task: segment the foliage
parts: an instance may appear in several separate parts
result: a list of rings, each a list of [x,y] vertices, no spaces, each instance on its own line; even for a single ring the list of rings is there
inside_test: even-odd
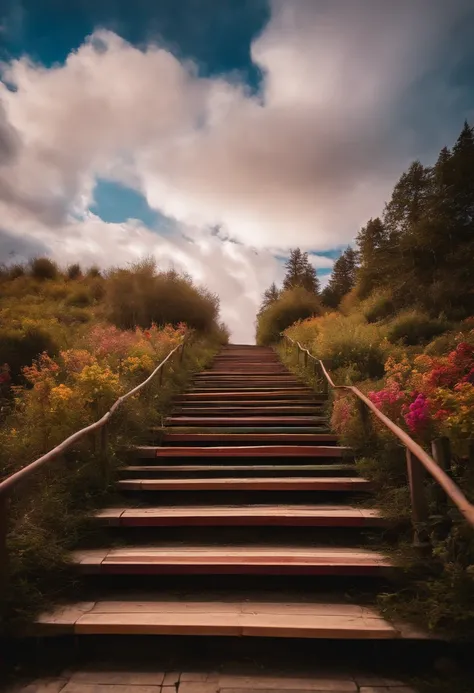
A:
[[[357,256],[356,252],[349,246],[335,262],[328,285],[322,292],[322,300],[325,305],[330,308],[337,308],[345,295],[354,287],[356,282]]]
[[[0,330],[0,364],[8,364],[8,369],[13,379],[17,380],[22,368],[25,364],[30,363],[43,352],[54,356],[58,351],[58,345],[47,331],[37,326],[26,323],[23,328],[8,328]]]
[[[296,321],[310,317],[321,312],[321,306],[319,298],[314,294],[301,287],[299,287],[282,292],[280,297],[259,314],[257,321],[257,344],[266,345],[277,342],[280,338],[280,334],[283,330]]]
[[[283,283],[283,291],[286,291],[297,288],[302,288],[311,293],[315,294],[319,294],[319,280],[317,276],[316,269],[311,265],[307,251],[303,253],[299,247],[290,251],[290,255],[285,265],[286,272]]]
[[[367,322],[368,313],[388,294],[373,294],[362,302],[355,301],[346,315],[333,313],[298,322],[285,330],[286,334],[308,347],[313,354],[322,358],[337,384],[355,383],[377,407],[428,451],[434,438],[445,436],[450,439],[453,453],[450,474],[470,500],[474,498],[474,475],[471,442],[474,436],[474,319],[465,320],[456,331],[445,332],[425,347],[393,344],[385,337],[406,320],[406,313],[395,317],[389,315],[373,324]],[[429,477],[424,484],[431,517],[423,528],[430,538],[431,546],[423,555],[412,547],[411,507],[404,448],[397,439],[376,417],[372,417],[369,431],[363,426],[354,396],[346,391],[337,391],[332,404],[331,427],[339,435],[341,443],[358,451],[357,465],[361,474],[372,481],[377,502],[385,515],[397,519],[398,545],[389,549],[393,558],[403,569],[392,590],[379,595],[379,604],[386,615],[416,621],[426,628],[447,630],[457,637],[472,635],[474,624],[474,535],[455,508],[445,503],[436,483]],[[309,384],[318,387],[311,370],[294,364],[292,351],[287,356],[281,348],[282,357]],[[377,348],[384,364],[383,374],[366,366],[373,346]],[[415,329],[433,319],[418,313]],[[435,323],[445,329],[447,324],[440,320]]]
[[[368,325],[357,315],[348,317],[335,313],[328,314],[297,323],[287,329],[285,333],[304,344],[318,357],[327,361],[336,376],[344,382],[350,370],[351,378],[356,380],[381,377],[384,371],[385,352],[384,343],[381,339],[381,334],[376,326]]]
[[[400,341],[404,344],[411,346],[426,343],[449,329],[449,324],[444,320],[431,318],[425,314],[416,310],[401,312],[392,322],[388,331],[387,338],[393,343]]]
[[[42,280],[48,279],[52,280],[58,278],[58,268],[55,262],[54,262],[48,258],[36,258],[31,261],[31,274],[35,279]]]
[[[259,314],[265,310],[279,298],[281,292],[278,289],[275,283],[273,282],[268,289],[265,290],[263,297],[261,306],[259,310]]]
[[[390,290],[380,290],[372,293],[370,297],[363,302],[361,309],[364,316],[369,323],[377,322],[385,319],[391,316],[395,313],[395,307]]]
[[[189,327],[202,331],[211,329],[216,326],[219,310],[219,298],[204,288],[197,287],[189,277],[174,271],[158,272],[154,260],[145,260],[134,265],[128,269],[117,269],[109,274],[106,284],[106,302],[109,320],[121,329],[129,329],[137,325],[147,329],[153,322],[159,325],[171,324],[176,325],[184,321]]]
[[[66,271],[66,275],[68,279],[73,280],[80,279],[82,276],[82,271],[80,266],[77,262],[68,266]]]
[[[81,288],[73,293],[69,294],[65,302],[67,306],[84,307],[90,306],[93,302],[93,297],[89,291],[85,288]]]
[[[371,219],[360,231],[357,240],[360,263],[357,285],[359,296],[365,298],[374,291],[387,288],[391,290],[397,309],[418,306],[433,316],[443,313],[450,319],[458,320],[474,312],[474,274],[467,258],[473,258],[474,251],[474,132],[466,122],[452,150],[443,148],[434,167],[425,167],[417,160],[404,172],[395,186],[382,218]]]
[[[112,485],[120,461],[119,452],[152,425],[160,425],[175,390],[184,384],[191,371],[204,367],[217,348],[219,342],[207,339],[192,341],[187,347],[185,360],[182,364],[174,358],[168,367],[161,388],[157,377],[141,394],[128,400],[113,418],[109,435],[110,485],[103,482],[101,453],[93,439],[82,441],[56,463],[39,472],[30,486],[13,499],[11,530],[8,539],[11,557],[9,586],[6,603],[8,624],[28,620],[51,599],[71,591],[77,600],[78,583],[69,566],[67,552],[85,540],[93,530],[86,517],[91,510],[110,500]],[[14,405],[0,431],[0,476],[8,475],[53,447],[70,434],[100,417],[119,396],[144,380],[165,355],[189,333],[185,326],[159,328],[153,325],[149,330],[122,331],[109,324],[97,324],[72,348],[64,350],[55,359],[43,354],[24,370],[25,386],[14,388]]]

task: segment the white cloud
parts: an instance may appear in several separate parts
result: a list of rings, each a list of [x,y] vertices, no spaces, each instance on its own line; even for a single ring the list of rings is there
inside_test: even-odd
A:
[[[425,114],[424,128],[435,118],[448,123],[457,106],[441,77],[435,89],[426,85],[415,95],[413,87],[436,63],[436,57],[452,26],[470,5],[466,0],[457,0],[448,6],[440,0],[403,0],[392,5],[372,0],[317,2],[275,0],[270,21],[252,46],[252,57],[265,74],[260,93],[254,96],[234,79],[198,77],[193,64],[181,62],[168,51],[151,44],[141,51],[110,31],[97,31],[62,65],[47,69],[23,59],[12,61],[4,71],[4,79],[16,89],[0,88],[0,194],[2,227],[9,235],[26,235],[51,248],[58,258],[75,256],[105,263],[118,263],[151,251],[181,266],[221,295],[224,315],[235,328],[237,340],[246,337],[263,289],[281,274],[281,266],[270,253],[298,245],[315,252],[310,258],[316,268],[331,268],[332,260],[317,253],[350,242],[365,219],[378,213],[395,179],[409,159],[418,154],[411,124],[395,117],[402,103],[406,113],[415,112],[418,99]],[[137,223],[107,224],[87,213],[97,176],[110,178],[143,191],[150,205],[173,218],[194,244],[181,237],[161,238]],[[204,230],[218,224],[225,236],[240,242],[224,241]],[[458,128],[449,126],[432,145],[436,149]]]

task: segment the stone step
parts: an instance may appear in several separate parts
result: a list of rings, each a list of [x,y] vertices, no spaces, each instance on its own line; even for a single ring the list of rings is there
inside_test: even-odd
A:
[[[390,523],[377,510],[341,505],[275,505],[268,504],[264,505],[240,505],[236,506],[224,505],[184,506],[115,507],[102,509],[93,515],[98,523],[108,526],[128,527],[185,526],[280,526],[347,527],[361,528],[386,526]]]
[[[364,549],[286,546],[246,546],[228,547],[203,545],[179,547],[147,546],[143,547],[104,548],[76,551],[72,553],[72,561],[81,572],[88,574],[200,574],[297,575],[378,576],[386,575],[392,567],[391,563],[383,554]]]
[[[81,602],[60,606],[38,617],[31,634],[36,636],[81,635],[162,635],[268,637],[365,640],[396,639],[403,637],[403,632],[383,618],[375,609],[356,604],[338,603],[317,603],[254,601],[205,601],[198,595],[176,600],[166,599],[166,595],[161,594],[153,601],[136,600]]]

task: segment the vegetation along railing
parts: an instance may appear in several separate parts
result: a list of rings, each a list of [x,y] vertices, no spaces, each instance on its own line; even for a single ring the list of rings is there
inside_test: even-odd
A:
[[[296,346],[299,362],[300,354],[303,355],[304,366],[308,366],[308,359],[312,360],[315,371],[320,377],[323,384],[323,389],[326,394],[329,386],[335,390],[343,390],[350,391],[357,399],[360,415],[364,430],[368,434],[370,425],[369,410],[398,438],[405,447],[406,453],[408,479],[410,491],[412,514],[412,519],[415,529],[415,543],[421,540],[419,529],[428,519],[428,506],[425,495],[424,482],[425,470],[429,473],[461,513],[467,522],[474,528],[474,505],[470,503],[456,483],[450,478],[443,468],[448,466],[447,452],[442,439],[433,442],[432,446],[433,458],[403,430],[384,414],[355,386],[341,385],[335,385],[323,362],[314,356],[298,342],[283,334],[287,350],[289,345]]]
[[[7,549],[8,513],[9,501],[13,491],[29,480],[31,476],[41,468],[55,460],[79,441],[96,432],[100,433],[100,458],[103,468],[104,479],[108,479],[109,460],[107,452],[108,448],[107,441],[108,425],[114,414],[125,401],[143,389],[159,374],[159,384],[162,384],[165,367],[175,353],[179,358],[179,363],[183,361],[186,339],[173,349],[167,355],[144,381],[117,399],[108,411],[98,420],[71,435],[54,448],[18,471],[12,474],[0,483],[0,587],[4,586],[6,577],[8,560]]]

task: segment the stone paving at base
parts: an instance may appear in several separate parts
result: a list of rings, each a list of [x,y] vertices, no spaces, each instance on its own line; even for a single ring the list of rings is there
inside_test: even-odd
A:
[[[325,675],[306,678],[298,677],[258,675],[253,676],[195,672],[123,671],[122,670],[83,670],[72,672],[64,672],[59,677],[38,679],[22,685],[10,687],[6,693],[249,693],[253,691],[260,693],[417,693],[414,689],[400,682],[374,676],[360,675]]]

